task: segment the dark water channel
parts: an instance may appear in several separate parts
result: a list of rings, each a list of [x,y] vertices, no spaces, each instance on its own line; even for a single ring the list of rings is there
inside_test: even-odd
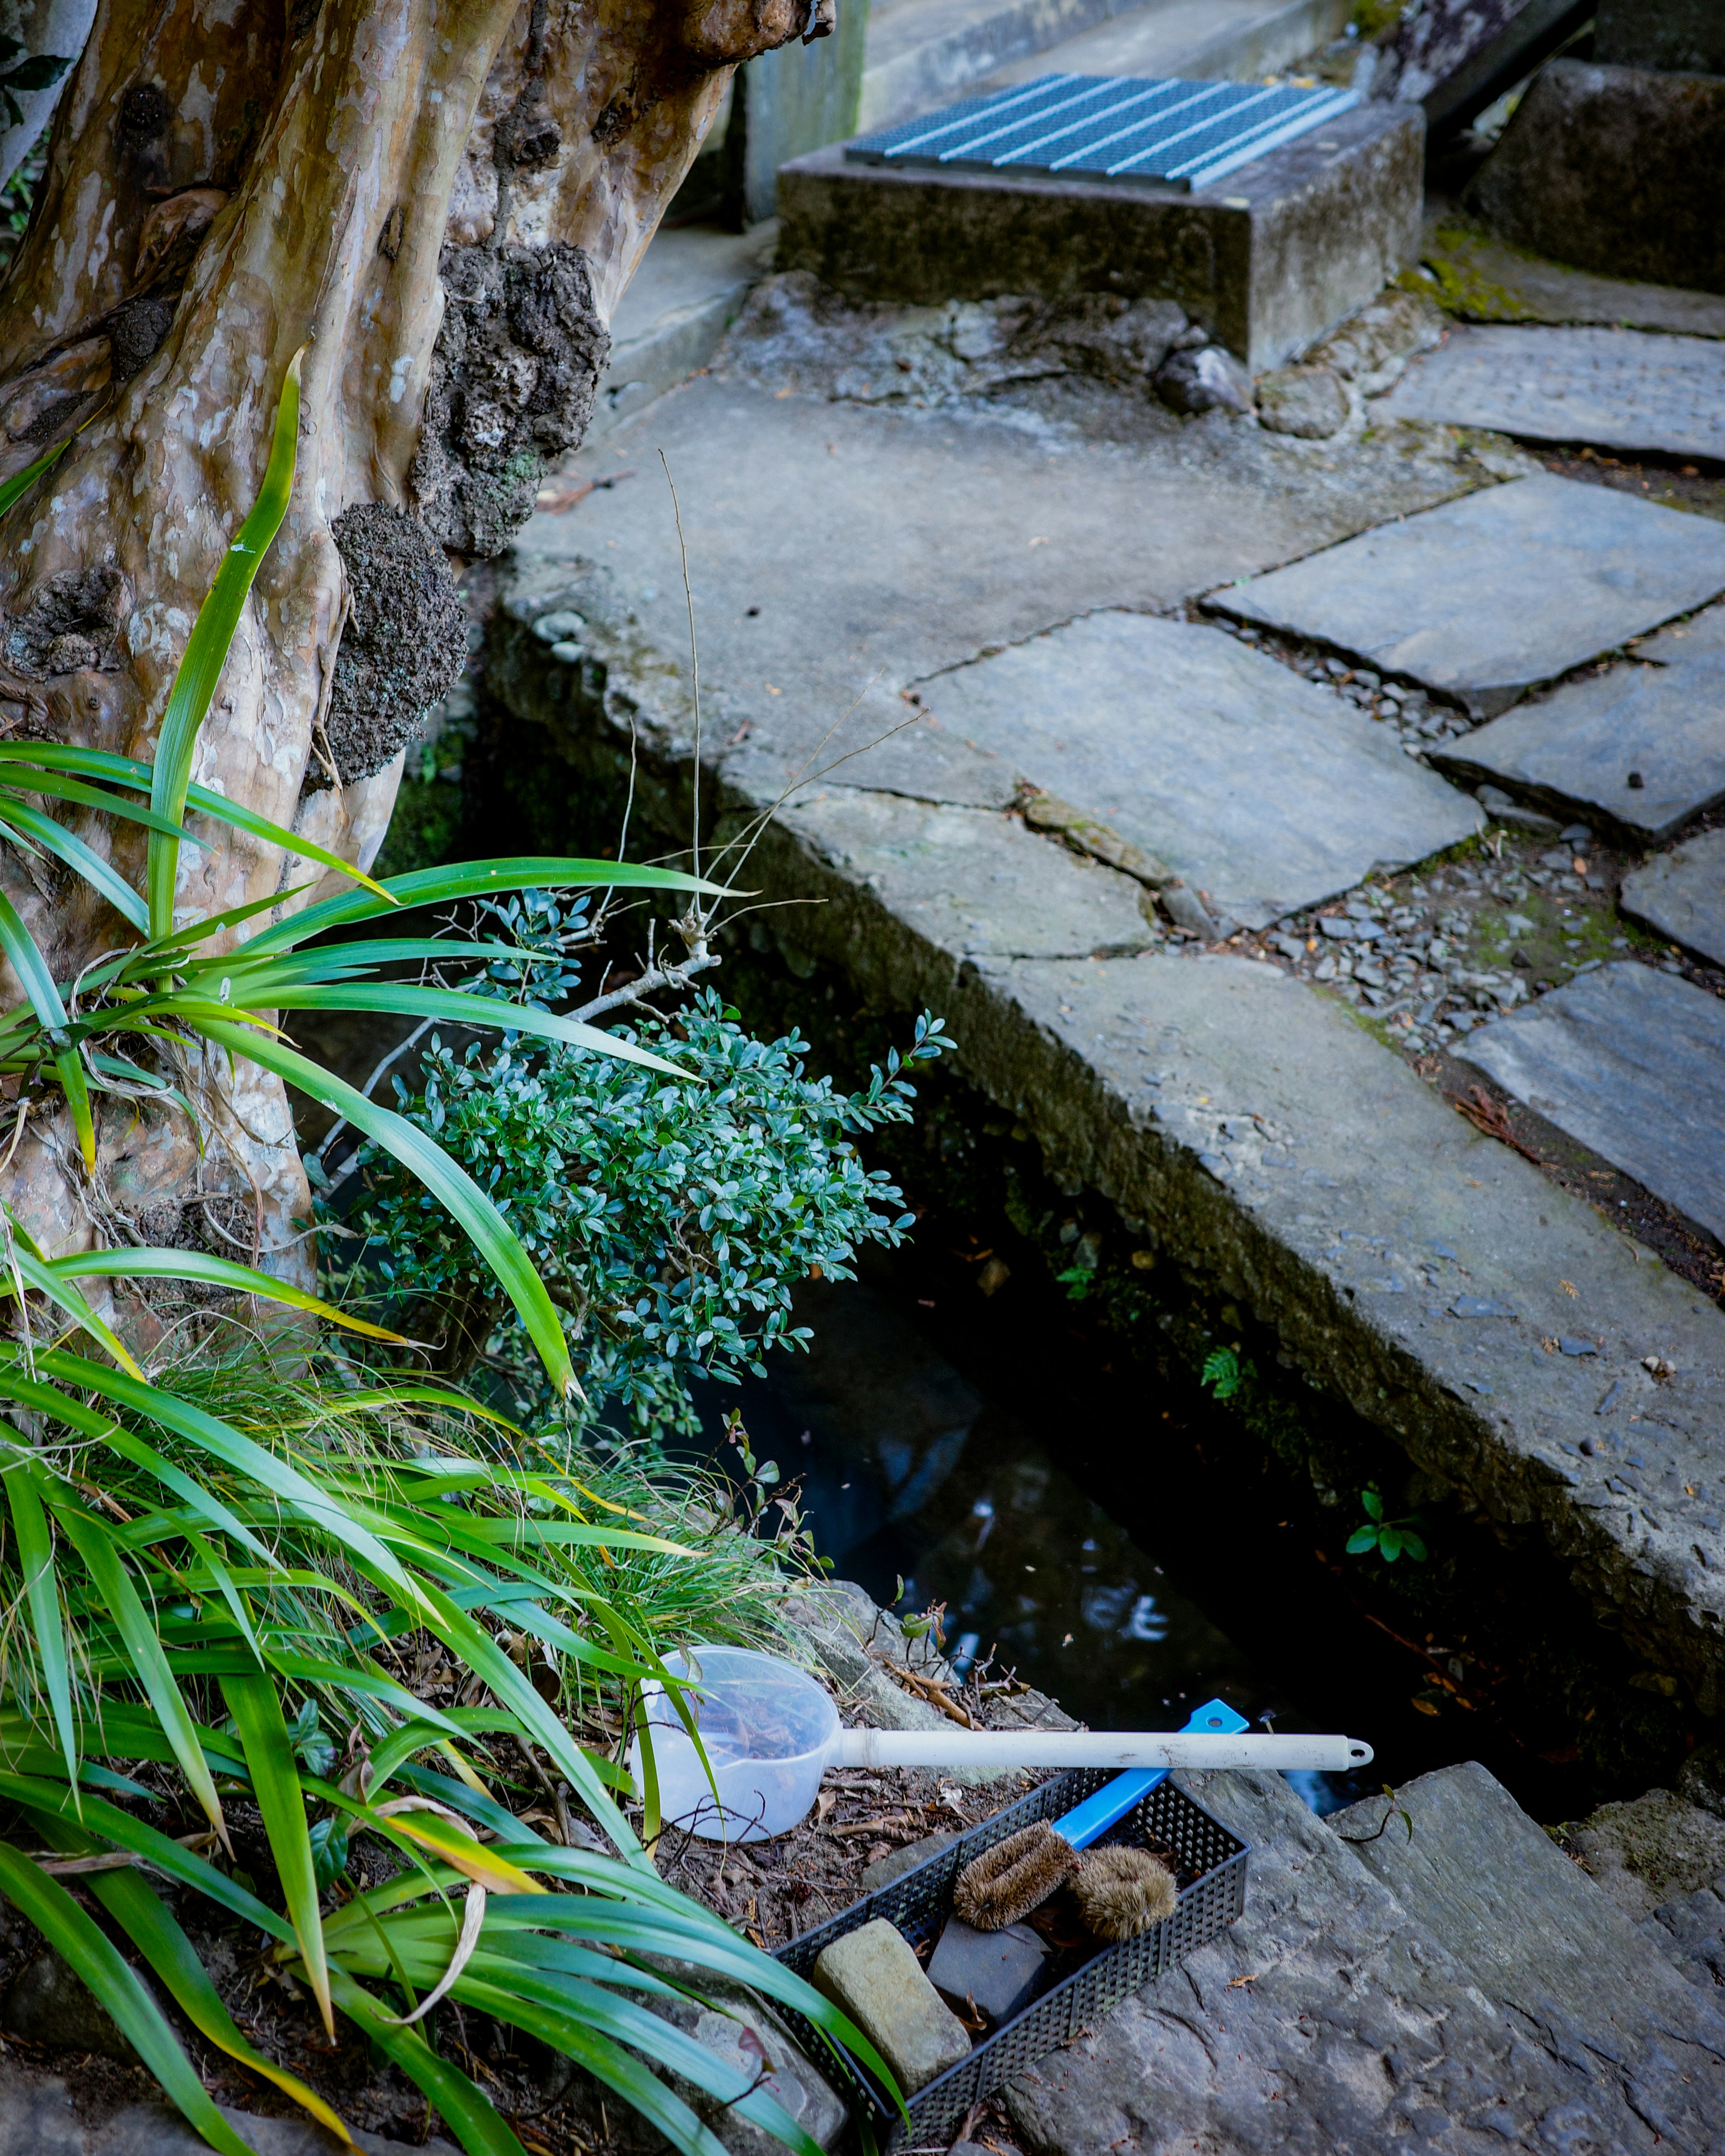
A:
[[[739,1406],[757,1458],[774,1460],[786,1481],[798,1482],[818,1551],[881,1603],[906,1611],[943,1603],[947,1653],[995,1658],[1093,1727],[1178,1728],[1196,1704],[1219,1694],[1253,1722],[1267,1713],[1282,1730],[1334,1726],[1230,1636],[1226,1563],[1215,1568],[1202,1602],[1170,1573],[1190,1572],[1191,1543],[1175,1517],[1133,1503],[1131,1532],[1089,1476],[1076,1479],[1070,1447],[1034,1388],[1002,1360],[961,1369],[931,1323],[916,1323],[883,1268],[875,1284],[808,1284],[798,1293],[798,1317],[814,1330],[809,1353],[774,1356],[768,1380],[708,1389],[701,1403],[716,1452],[725,1413]],[[1374,1768],[1364,1779],[1302,1773],[1290,1777],[1314,1810],[1325,1813],[1380,1786],[1384,1774]],[[1163,1563],[1176,1543],[1188,1563]]]

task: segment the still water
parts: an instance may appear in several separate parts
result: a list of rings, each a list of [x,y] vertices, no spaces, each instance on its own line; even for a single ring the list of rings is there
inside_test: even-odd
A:
[[[797,1295],[798,1318],[814,1329],[810,1353],[774,1356],[768,1380],[709,1389],[701,1401],[711,1442],[718,1445],[724,1414],[739,1406],[757,1457],[776,1461],[786,1482],[798,1482],[818,1551],[881,1603],[904,1611],[944,1603],[947,1651],[957,1657],[989,1655],[1093,1727],[1178,1728],[1195,1705],[1219,1695],[1254,1722],[1266,1716],[1285,1731],[1326,1726],[1229,1638],[1225,1602],[1207,1609],[1172,1585],[1154,1550],[1141,1546],[1060,1464],[1060,1435],[1007,1368],[959,1370],[922,1326],[869,1285],[811,1283]],[[1376,1779],[1299,1773],[1288,1777],[1313,1810],[1325,1813],[1377,1788]]]

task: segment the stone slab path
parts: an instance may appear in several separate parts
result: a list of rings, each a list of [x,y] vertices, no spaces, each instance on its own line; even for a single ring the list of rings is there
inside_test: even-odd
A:
[[[1412,418],[1485,428],[1524,438],[1716,459],[1725,457],[1725,341],[1589,327],[1459,326],[1449,331],[1440,348],[1414,358],[1399,382],[1372,407],[1378,418]]]
[[[1433,751],[1440,767],[1491,781],[1563,814],[1602,813],[1626,830],[1651,841],[1667,836],[1725,797],[1725,650],[1661,665],[1624,665],[1570,683]]]
[[[1402,867],[1458,843],[1484,826],[1478,804],[1402,754],[1398,739],[1329,690],[1313,685],[1226,634],[1194,624],[1109,610],[1097,613],[921,684],[924,701],[945,727],[993,753],[1038,787],[1084,808],[1132,844],[1167,863],[1213,901],[1213,910],[1255,928],[1358,884],[1376,865]]]
[[[1622,911],[1671,941],[1725,968],[1725,829],[1703,834],[1649,862],[1625,879],[1619,897]]]
[[[899,692],[921,680],[1100,608],[1167,608],[1189,594],[1345,536],[1367,518],[1426,506],[1461,483],[1455,466],[1393,458],[1330,477],[1299,473],[1274,437],[1241,443],[1225,424],[1190,429],[1176,459],[1158,446],[1034,424],[989,408],[886,410],[816,394],[788,396],[714,372],[692,381],[629,420],[580,460],[581,476],[631,469],[634,478],[590,496],[572,515],[536,518],[522,550],[537,562],[593,553],[611,565],[653,667],[685,667],[689,642],[675,525],[657,452],[663,448],[682,504],[712,736],[728,776],[768,801],[849,754],[843,780],[936,799],[1003,806],[1014,792],[1011,767],[950,728],[919,724],[886,739],[915,716]],[[1154,407],[1146,424],[1159,434],[1168,416]]]
[[[1471,1034],[1461,1053],[1532,1108],[1630,1173],[1692,1220],[1725,1239],[1725,1001],[1644,964],[1625,962],[1600,966],[1517,1014],[1491,1022]]]
[[[1481,717],[1502,711],[1530,686],[1556,678],[1725,591],[1725,527],[1609,490],[1540,475],[1517,480],[1366,533],[1212,598],[1224,613],[1332,644],[1381,670],[1456,696]]]
[[[1635,645],[1635,656],[1664,665],[1711,653],[1725,652],[1725,605],[1708,608],[1686,620],[1670,625]]]
[[[1236,1925],[1011,2084],[1008,2102],[1034,2156],[1112,2150],[1116,2156],[1257,2156],[1401,2151],[1476,2156],[1520,2148],[1563,2155],[1711,2155],[1725,2143],[1725,2022],[1716,1986],[1697,1984],[1476,1764],[1425,1775],[1396,1793],[1413,1834],[1376,1798],[1323,1821],[1311,1816],[1279,1777],[1242,1774],[1181,1776],[1181,1784],[1253,1845],[1247,1908]]]

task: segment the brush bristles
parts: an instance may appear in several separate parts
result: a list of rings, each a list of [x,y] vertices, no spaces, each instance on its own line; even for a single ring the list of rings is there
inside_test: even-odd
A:
[[[1161,1861],[1141,1848],[1110,1845],[1088,1851],[1073,1888],[1085,1924],[1096,1937],[1112,1943],[1134,1937],[1173,1913],[1178,1889],[1173,1875]]]
[[[978,1931],[998,1931],[1021,1919],[1039,1907],[1077,1872],[1085,1860],[1045,1822],[1037,1822],[1003,1840],[964,1868],[955,1884],[952,1910],[961,1921]]]

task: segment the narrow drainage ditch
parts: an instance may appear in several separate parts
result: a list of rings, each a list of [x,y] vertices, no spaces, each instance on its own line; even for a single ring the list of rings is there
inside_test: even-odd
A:
[[[774,1356],[767,1380],[709,1389],[704,1456],[725,1466],[722,1415],[740,1406],[756,1452],[801,1486],[818,1545],[835,1571],[903,1612],[942,1604],[947,1651],[988,1654],[1094,1726],[1177,1726],[1186,1702],[1221,1693],[1251,1719],[1363,1737],[1378,1754],[1361,1787],[1313,1775],[1301,1792],[1317,1810],[1463,1758],[1481,1760],[1534,1817],[1556,1824],[1671,1779],[1703,1730],[1670,1676],[1645,1666],[1573,1585],[1538,1529],[1497,1523],[1294,1367],[1273,1336],[1091,1191],[1061,1178],[1029,1131],[943,1065],[918,1075],[916,1121],[871,1138],[865,1152],[901,1184],[918,1225],[900,1251],[865,1253],[858,1283],[807,1282],[797,1312],[814,1330],[811,1353]],[[600,772],[572,767],[535,728],[482,700],[456,736],[467,769],[441,752],[406,797],[380,870],[393,874],[439,859],[609,851],[624,802]],[[801,957],[777,921],[759,916],[720,931],[724,997],[760,1037],[802,1032],[812,1070],[852,1085],[910,1031],[910,1014],[860,1008],[849,983]],[[1373,1488],[1389,1518],[1413,1517],[1428,1549],[1424,1562],[1348,1553]],[[396,1034],[350,1029],[321,1045],[347,1075],[362,1081]],[[645,830],[639,795],[630,853],[644,858],[675,839]]]
[[[1155,1598],[1169,1630],[1158,1644],[1116,1638],[1107,1648],[1058,1611],[1083,1604],[1086,1528],[1055,1544],[1079,1570],[1028,1634],[1021,1672],[1076,1714],[1120,1727],[1157,1717],[1188,1684],[1165,1676],[1188,1656],[1207,1693],[1235,1686],[1242,1713],[1282,1712],[1282,1726],[1342,1730],[1373,1743],[1371,1789],[1471,1758],[1487,1766],[1532,1816],[1555,1825],[1671,1779],[1702,1731],[1692,1709],[1598,1619],[1534,1527],[1506,1527],[1413,1463],[1395,1443],[1293,1367],[1271,1332],[1150,1240],[1099,1194],[1061,1178],[1024,1126],[941,1066],[919,1075],[916,1120],[871,1140],[869,1161],[891,1169],[918,1217],[916,1234],[896,1253],[870,1253],[861,1285],[901,1328],[891,1336],[906,1377],[935,1354],[983,1404],[945,1482],[900,1518],[877,1552],[860,1515],[837,1526],[860,1554],[849,1570],[879,1595],[902,1573],[914,1590],[899,1606],[947,1599],[949,1639],[988,1630],[986,1592],[1022,1594],[1021,1579],[967,1522],[1019,1457],[1045,1464],[1119,1539],[1121,1572]],[[908,1020],[858,1009],[848,985],[778,952],[737,949],[726,958],[725,992],[753,1030],[774,1038],[796,1026],[813,1045],[811,1063],[851,1082],[908,1030]],[[758,1399],[782,1470],[793,1475],[807,1427],[819,1475],[867,1443],[847,1434],[869,1419],[855,1404],[823,1428],[799,1404],[884,1385],[879,1364],[829,1325],[805,1372],[778,1368]],[[1412,1515],[1429,1550],[1424,1563],[1347,1552],[1373,1486],[1391,1518]],[[1219,1351],[1230,1358],[1240,1381],[1224,1402],[1201,1376]],[[1121,1683],[1137,1645],[1163,1647]],[[1014,1531],[1055,1537],[1053,1521]]]

